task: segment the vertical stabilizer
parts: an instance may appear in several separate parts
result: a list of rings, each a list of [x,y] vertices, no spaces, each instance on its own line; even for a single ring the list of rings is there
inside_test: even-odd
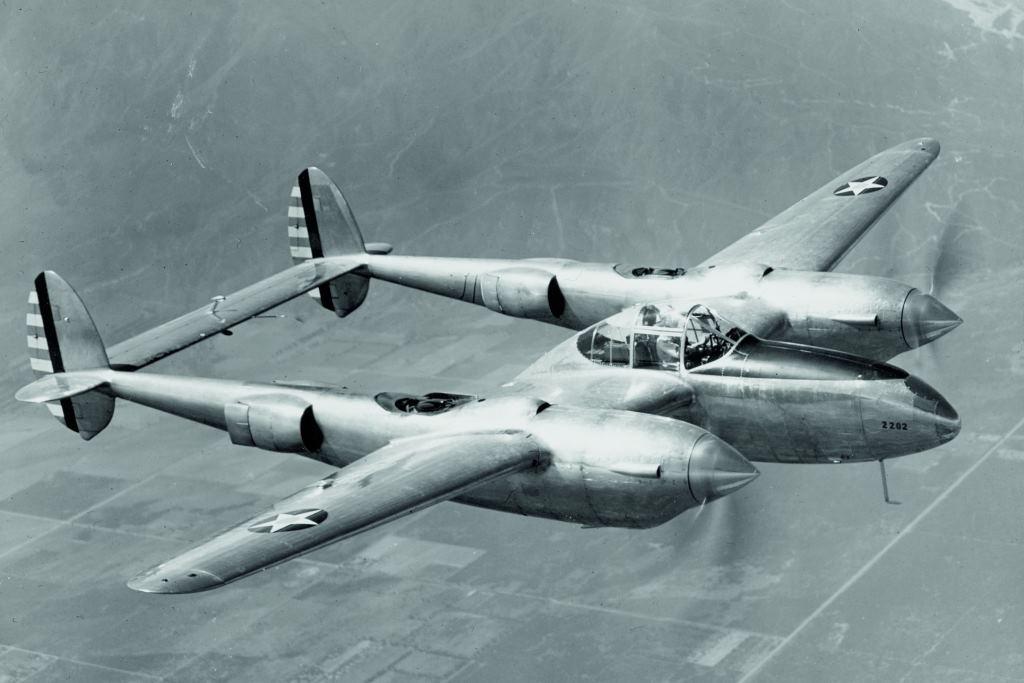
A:
[[[31,366],[38,378],[50,374],[109,367],[108,358],[101,338],[84,304],[67,282],[50,270],[37,275],[29,297],[29,309],[27,317],[29,354]],[[87,441],[105,428],[113,415],[114,399],[98,391],[90,391],[80,395],[46,403],[48,410],[68,428],[79,433]]]
[[[325,173],[313,166],[301,172],[291,192],[288,213],[288,230],[291,256],[296,265],[311,259],[335,256],[361,255],[365,253],[365,245],[355,217],[340,190]],[[361,305],[368,291],[369,277],[353,273],[338,278],[311,291],[309,295],[320,302],[323,307],[333,311],[340,317],[345,317]]]

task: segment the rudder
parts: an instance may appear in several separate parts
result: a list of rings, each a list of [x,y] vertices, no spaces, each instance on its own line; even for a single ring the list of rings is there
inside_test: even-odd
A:
[[[30,365],[38,378],[49,374],[108,367],[109,363],[104,345],[92,319],[81,300],[69,284],[52,271],[45,271],[37,276],[29,296],[29,310],[27,318]],[[114,407],[114,398],[97,391],[90,391],[80,395],[46,403],[48,410],[61,422],[86,440],[91,439],[110,423]]]

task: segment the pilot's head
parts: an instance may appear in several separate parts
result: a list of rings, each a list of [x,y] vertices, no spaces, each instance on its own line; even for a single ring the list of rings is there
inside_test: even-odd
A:
[[[657,324],[659,312],[657,307],[653,305],[645,305],[641,310],[641,317],[642,325],[646,327],[650,327]]]

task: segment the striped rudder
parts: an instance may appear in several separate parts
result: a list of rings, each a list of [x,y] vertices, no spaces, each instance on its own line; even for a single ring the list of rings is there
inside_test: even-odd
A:
[[[288,231],[290,251],[293,262],[299,264],[307,260],[326,257],[360,255],[365,254],[365,245],[352,211],[340,190],[321,170],[311,167],[301,172],[290,194],[288,210]],[[309,296],[319,301],[323,307],[333,311],[341,318],[358,308],[366,296],[369,280],[366,276],[353,273],[336,279],[309,292]]]
[[[317,252],[314,256],[313,246],[310,240],[305,214],[302,203],[300,186],[296,184],[291,191],[288,209],[288,233],[291,257],[294,264],[298,265],[309,259],[323,257],[322,249],[317,244]],[[325,299],[329,302],[329,285],[325,284],[307,293],[321,304]],[[326,308],[333,308],[328,304],[324,304]]]
[[[59,353],[51,361],[50,346],[40,313],[39,296],[37,289],[32,289],[29,294],[27,316],[29,359],[34,374],[38,378],[54,372],[63,372],[63,367],[60,362]],[[60,401],[46,402],[46,407],[53,416],[63,424],[73,430],[77,432],[77,425],[70,399],[65,399]],[[45,281],[42,287],[45,297]]]
[[[291,255],[294,264],[297,265],[314,257],[309,237],[304,210],[302,204],[300,187],[297,183],[291,190],[288,211],[288,231]],[[321,251],[317,256],[323,256]]]
[[[38,275],[29,296],[27,318],[29,355],[31,367],[37,378],[50,374],[105,367],[109,365],[104,346],[92,320],[80,299],[71,287],[55,273],[48,271]],[[108,424],[113,413],[114,399],[97,391],[91,391],[82,395],[45,403],[46,407],[62,424],[81,435],[83,439],[90,439]]]

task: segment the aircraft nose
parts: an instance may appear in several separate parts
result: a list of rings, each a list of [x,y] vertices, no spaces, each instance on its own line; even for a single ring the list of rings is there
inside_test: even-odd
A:
[[[946,443],[956,437],[960,431],[961,427],[961,420],[956,411],[946,399],[940,395],[934,411],[936,431],[940,443]]]
[[[913,406],[922,414],[927,415],[929,420],[934,424],[936,435],[940,443],[946,443],[956,437],[960,431],[961,425],[961,420],[957,412],[943,395],[919,378],[910,375],[905,381],[905,385],[914,395]]]
[[[709,434],[705,434],[696,443],[691,454],[688,467],[689,486],[696,502],[715,500],[738,490],[759,476],[758,470],[738,451],[723,441]]]
[[[902,315],[902,330],[904,338],[911,348],[916,348],[935,340],[957,327],[963,322],[961,318],[934,297],[915,289],[908,296],[904,304]]]

